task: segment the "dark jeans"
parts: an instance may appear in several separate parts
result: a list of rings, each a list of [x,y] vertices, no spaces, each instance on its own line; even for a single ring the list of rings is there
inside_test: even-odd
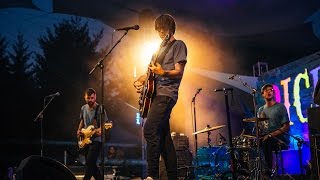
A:
[[[276,154],[279,153],[279,148],[282,150],[288,149],[287,145],[281,144],[281,146],[280,148],[278,140],[272,137],[262,142],[262,147],[264,155],[264,156],[266,163],[268,169],[267,169],[268,171],[272,170],[273,166],[273,160],[272,151],[275,151]],[[284,140],[280,137],[276,137],[279,139],[283,141]]]
[[[175,150],[171,136],[170,132],[170,128],[169,121],[171,112],[176,102],[169,97],[165,96],[156,96],[152,102],[151,107],[147,116],[147,119],[144,125],[144,136],[146,140],[147,144],[147,151],[148,175],[154,179],[159,179],[159,163],[160,153],[164,161],[168,177],[168,180],[177,180],[177,159]]]
[[[103,180],[102,174],[101,173],[96,164],[98,158],[101,150],[102,145],[101,142],[93,141],[91,141],[93,142],[86,147],[85,148],[85,154],[86,166],[86,170],[85,175],[83,179],[86,180],[91,180],[89,179],[93,176],[95,179],[96,180]]]

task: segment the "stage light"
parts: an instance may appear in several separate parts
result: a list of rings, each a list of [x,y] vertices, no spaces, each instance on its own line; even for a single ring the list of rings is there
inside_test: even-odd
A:
[[[158,47],[159,47],[160,41],[154,40],[149,41],[144,43],[143,44],[140,51],[141,62],[141,66],[147,68],[147,66],[150,62],[153,54],[157,51]]]

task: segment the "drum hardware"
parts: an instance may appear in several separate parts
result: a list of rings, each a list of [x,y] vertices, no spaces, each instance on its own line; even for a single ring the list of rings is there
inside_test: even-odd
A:
[[[255,124],[257,144],[256,153],[257,151],[257,161],[254,173],[255,175],[254,179],[259,180],[263,178],[261,162],[261,161],[260,142],[258,141],[259,137],[259,132],[260,134],[258,127],[259,122],[268,120],[267,118],[263,117],[257,117],[257,106],[256,97],[257,89],[249,85],[249,83],[245,82],[239,76],[238,80],[234,78],[230,79],[240,82],[243,86],[247,88],[251,91],[253,104],[254,114],[255,116],[251,118],[245,119],[242,120],[245,122],[254,122]]]
[[[218,145],[221,146],[226,144],[226,138],[220,133],[216,134],[220,136],[219,138],[219,142]]]
[[[235,164],[235,157],[234,150],[232,142],[232,138],[231,123],[230,117],[229,102],[229,92],[233,93],[233,88],[223,88],[221,89],[216,89],[213,91],[218,92],[223,92],[225,98],[226,112],[227,121],[228,135],[229,136],[228,139],[230,147],[230,151],[231,159],[230,158],[231,164],[231,170],[233,179],[237,178],[236,177],[236,167],[234,166]]]
[[[208,131],[207,134],[207,141],[208,147],[211,147],[211,138],[210,140],[211,131]],[[209,126],[208,124],[206,128],[210,128],[210,124]]]
[[[203,147],[199,148],[196,154],[197,155],[198,165],[195,169],[195,174],[197,178],[203,179],[203,177],[215,177],[212,179],[216,179],[224,173],[231,170],[230,169],[231,164],[230,161],[230,148],[227,146],[214,146],[210,147]]]
[[[242,134],[241,136],[249,138],[257,138],[255,136]]]

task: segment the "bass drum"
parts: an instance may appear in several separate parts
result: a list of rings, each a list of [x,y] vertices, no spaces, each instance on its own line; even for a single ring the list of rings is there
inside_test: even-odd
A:
[[[228,171],[224,173],[219,177],[216,177],[216,179],[227,180],[233,180],[233,176],[232,171]],[[242,175],[242,174],[237,172],[235,175],[236,176],[235,179],[238,180],[248,180],[255,179],[250,177],[251,176]]]
[[[231,158],[229,150],[229,147],[225,146],[215,146],[211,147],[202,147],[197,150],[197,153],[194,164],[198,167],[195,170],[196,179],[205,179],[205,177],[219,176],[225,172],[230,171],[230,164]]]

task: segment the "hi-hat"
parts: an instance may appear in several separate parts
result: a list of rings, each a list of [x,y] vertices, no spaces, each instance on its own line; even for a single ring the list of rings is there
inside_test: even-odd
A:
[[[207,132],[219,129],[225,126],[226,125],[222,125],[218,126],[212,127],[207,127],[204,129],[193,133],[193,135]]]
[[[265,121],[269,119],[270,118],[260,118],[254,117],[252,118],[247,118],[242,120],[245,122],[256,122]]]

